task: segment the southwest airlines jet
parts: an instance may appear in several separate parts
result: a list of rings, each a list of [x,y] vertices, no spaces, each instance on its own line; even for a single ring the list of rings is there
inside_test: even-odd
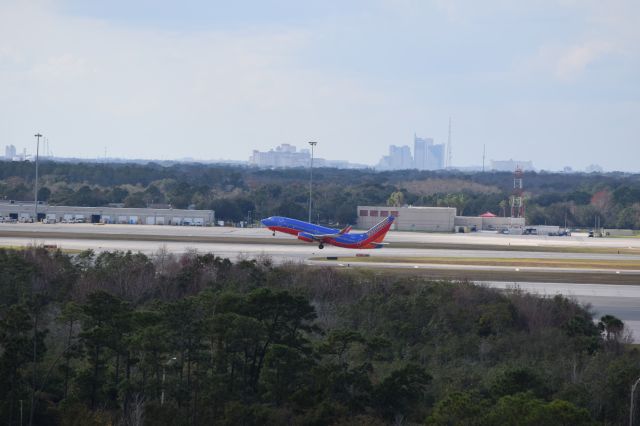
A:
[[[261,220],[262,224],[272,231],[274,236],[276,231],[286,233],[297,236],[298,239],[307,242],[318,243],[318,248],[323,249],[325,243],[339,247],[357,249],[371,249],[382,248],[386,243],[382,242],[385,236],[395,219],[395,216],[389,216],[364,233],[356,233],[350,234],[351,226],[347,226],[342,230],[315,225],[311,223],[285,217],[274,216]]]

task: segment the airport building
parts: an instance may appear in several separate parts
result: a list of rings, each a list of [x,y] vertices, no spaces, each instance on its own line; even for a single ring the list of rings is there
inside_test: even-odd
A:
[[[454,232],[466,232],[482,230],[493,231],[502,231],[507,230],[511,233],[520,234],[524,231],[525,225],[525,218],[505,217],[484,214],[479,216],[456,216],[454,221],[455,227]]]
[[[99,223],[131,224],[166,225],[178,225],[211,226],[215,221],[215,214],[213,210],[197,210],[162,208],[141,208],[103,207],[54,206],[46,204],[38,204],[38,220],[54,223],[60,222],[71,223],[76,222]],[[33,221],[35,213],[34,203],[14,202],[0,202],[0,217],[11,220],[22,221]]]
[[[370,228],[379,222],[385,217],[392,215],[396,217],[396,220],[392,226],[391,230],[410,231],[454,232],[454,220],[456,213],[456,208],[440,207],[420,207],[406,206],[402,207],[358,206],[358,213],[357,228],[366,229]]]
[[[465,232],[485,230],[499,231],[506,230],[516,233],[521,233],[525,226],[524,218],[501,217],[490,215],[483,215],[475,217],[467,216],[457,216],[457,208],[449,207],[421,207],[407,206],[399,207],[377,206],[358,206],[357,211],[358,217],[356,226],[360,229],[369,229],[389,215],[395,216],[396,220],[391,229],[402,231],[443,232]]]

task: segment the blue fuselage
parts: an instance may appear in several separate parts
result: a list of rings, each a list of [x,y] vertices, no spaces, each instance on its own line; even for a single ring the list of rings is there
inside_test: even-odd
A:
[[[295,219],[277,216],[273,216],[262,220],[262,224],[271,230],[286,233],[294,236],[303,241],[324,243],[347,248],[381,248],[380,242],[393,222],[394,218],[390,217],[386,219],[378,226],[373,228],[367,232],[359,233],[343,233],[338,229],[326,227]]]

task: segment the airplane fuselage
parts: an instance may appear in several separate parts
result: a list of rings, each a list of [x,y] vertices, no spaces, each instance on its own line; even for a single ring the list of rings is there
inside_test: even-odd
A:
[[[368,249],[379,248],[383,247],[382,240],[389,229],[395,218],[391,216],[385,219],[377,225],[365,232],[361,233],[350,233],[342,231],[338,229],[326,227],[290,218],[277,216],[273,216],[262,220],[263,225],[272,231],[286,233],[295,236],[302,241],[318,243],[320,248],[325,244],[329,244],[339,247],[357,249]]]

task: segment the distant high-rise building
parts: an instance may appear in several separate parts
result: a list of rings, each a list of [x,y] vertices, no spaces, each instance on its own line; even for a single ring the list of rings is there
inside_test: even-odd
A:
[[[426,170],[437,170],[444,168],[445,144],[435,144],[427,147],[427,153]]]
[[[531,161],[524,161],[509,159],[511,160],[491,160],[491,169],[497,171],[504,171],[513,172],[517,169],[521,169],[523,171],[534,171],[534,167]]]
[[[413,159],[411,153],[410,147],[406,145],[401,146],[391,145],[389,148],[389,157],[390,161],[391,169],[397,170],[404,169],[411,169],[413,166]]]
[[[421,170],[425,170],[428,155],[427,151],[428,147],[433,145],[433,138],[419,138],[414,133],[414,165],[416,169]]]
[[[250,164],[260,167],[274,167],[278,168],[299,167],[308,167],[310,160],[310,154],[308,150],[305,150],[298,152],[295,146],[288,144],[282,144],[274,150],[272,149],[267,152],[261,152],[255,149],[249,160]]]
[[[16,147],[13,145],[7,145],[5,148],[5,158],[8,160],[12,160],[15,156],[16,158]]]
[[[591,164],[585,168],[585,171],[588,173],[601,173],[603,172],[603,168],[599,165],[595,164]]]
[[[421,138],[414,135],[414,167],[419,170],[436,170],[445,168],[444,162],[445,148],[444,144],[434,144],[433,138]]]
[[[299,152],[295,146],[288,144],[282,144],[279,146],[266,152],[254,150],[249,160],[249,164],[257,167],[274,168],[309,167],[310,163],[311,154],[309,149],[302,149]],[[344,168],[356,169],[369,167],[366,165],[353,163],[343,160],[327,160],[322,158],[314,157],[314,167],[321,167]]]
[[[382,157],[377,166],[378,170],[393,170],[410,169],[414,167],[414,162],[411,153],[410,147],[405,145],[401,146],[391,145],[389,148],[389,155]]]
[[[389,155],[382,157],[377,166],[378,170],[393,170],[410,169],[414,168],[420,170],[436,170],[444,168],[445,144],[434,144],[433,138],[421,138],[414,135],[414,151],[412,156],[410,147],[406,145],[401,146],[391,145],[389,148]]]

